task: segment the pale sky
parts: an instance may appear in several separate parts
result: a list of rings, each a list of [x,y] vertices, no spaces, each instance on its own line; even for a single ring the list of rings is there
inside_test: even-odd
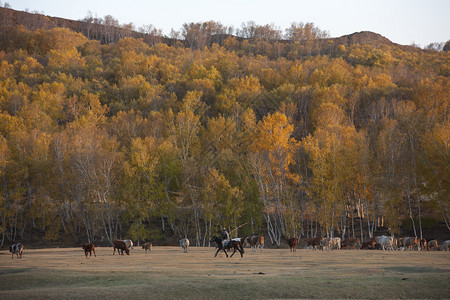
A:
[[[422,47],[434,42],[445,42],[450,39],[450,0],[307,0],[156,0],[127,0],[123,1],[111,0],[79,0],[75,1],[59,0],[0,0],[2,6],[6,1],[12,9],[21,10],[37,11],[46,15],[76,20],[82,19],[87,16],[89,11],[95,16],[102,18],[107,15],[113,16],[121,24],[132,23],[137,27],[144,25],[152,25],[160,29],[168,35],[171,29],[180,30],[183,23],[213,21],[219,22],[223,25],[239,28],[243,22],[254,21],[259,25],[272,24],[284,31],[293,22],[312,22],[322,30],[327,30],[332,38],[361,31],[371,31],[381,34],[396,43],[408,45],[414,42]]]

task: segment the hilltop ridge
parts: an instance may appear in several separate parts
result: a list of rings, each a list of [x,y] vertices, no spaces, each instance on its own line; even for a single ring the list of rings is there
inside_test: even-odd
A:
[[[90,39],[94,39],[99,40],[103,43],[112,43],[97,32],[111,31],[110,28],[114,26],[114,34],[119,38],[128,37],[141,38],[146,42],[152,44],[161,42],[170,45],[175,44],[178,40],[161,35],[157,36],[153,34],[139,32],[130,28],[119,27],[118,24],[106,25],[93,21],[87,22],[83,20],[73,20],[43,15],[42,14],[19,11],[13,9],[0,7],[0,26],[13,26],[22,25],[30,30],[43,29],[49,29],[57,27],[64,27],[83,34]],[[377,33],[369,31],[361,31],[338,37],[325,38],[321,39],[336,45],[342,45],[349,46],[357,44],[364,45],[370,45],[376,47],[383,45],[406,47],[410,49],[413,47],[398,44],[391,41],[387,38]],[[212,42],[222,45],[226,38],[235,38],[240,41],[247,39],[235,35],[227,34],[212,34],[211,37]],[[286,43],[290,41],[280,39],[276,42]]]
[[[385,45],[400,45],[394,43],[387,38],[377,33],[369,31],[361,31],[335,38],[333,38],[338,44],[342,44],[348,46],[355,44],[361,44],[361,45],[365,44],[374,46]]]

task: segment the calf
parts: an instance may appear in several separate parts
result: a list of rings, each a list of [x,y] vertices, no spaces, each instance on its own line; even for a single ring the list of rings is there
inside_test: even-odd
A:
[[[24,248],[22,244],[20,243],[16,244],[14,244],[10,246],[10,251],[12,255],[12,259],[13,259],[13,255],[16,254],[17,258],[22,258],[23,248]]]
[[[312,246],[315,251],[316,249],[316,247],[321,245],[322,240],[323,242],[323,237],[317,237],[313,238],[307,239],[307,246]]]
[[[92,251],[94,253],[94,257],[96,257],[95,250],[95,245],[92,243],[82,244],[82,249],[84,249],[86,258],[87,258],[89,252],[91,258],[92,255]]]
[[[349,248],[354,249],[356,245],[357,246],[361,244],[361,243],[359,238],[348,238],[343,241],[342,242],[342,248]]]
[[[125,251],[127,255],[130,255],[130,251],[126,244],[123,240],[119,240],[115,239],[113,242],[114,250],[113,255],[115,254],[116,248],[119,255],[124,255],[123,252]]]
[[[297,245],[298,241],[297,238],[290,238],[287,240],[290,250],[290,252],[296,252]]]
[[[142,244],[142,249],[146,250],[145,251],[146,254],[148,252],[146,251],[152,252],[152,243],[150,242],[145,243],[143,246]]]
[[[361,249],[375,249],[375,246],[376,240],[377,239],[373,238],[367,241],[362,244]]]

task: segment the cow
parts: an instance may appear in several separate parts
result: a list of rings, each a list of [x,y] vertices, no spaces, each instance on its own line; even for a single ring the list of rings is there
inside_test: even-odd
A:
[[[392,245],[395,250],[399,250],[399,244],[398,239],[394,237],[392,240]]]
[[[123,240],[118,240],[117,239],[113,240],[114,251],[113,254],[114,255],[116,250],[116,248],[119,255],[124,255],[123,252],[125,251],[127,255],[130,255],[130,251],[126,244]]]
[[[244,245],[245,239],[246,238],[240,237],[235,237],[237,238],[233,238],[229,241],[235,241],[241,243],[241,245]],[[233,249],[230,248],[225,249],[229,252]]]
[[[315,251],[316,249],[316,247],[321,245],[322,240],[323,242],[323,237],[317,237],[313,238],[307,239],[307,247],[310,246],[312,246]]]
[[[344,240],[343,240],[341,244],[341,247],[346,249],[349,248],[354,249],[355,247],[360,245],[361,243],[359,238],[348,238]]]
[[[427,250],[433,250],[433,249],[437,250],[439,249],[437,240],[430,240],[427,244]]]
[[[189,244],[190,246],[190,241],[186,238],[182,239],[178,242],[180,242],[180,246],[182,247],[183,253],[187,252],[188,250]]]
[[[403,245],[405,249],[413,250],[414,247],[416,247],[418,251],[419,250],[420,244],[420,239],[412,237],[407,237],[403,238]]]
[[[340,237],[334,237],[336,238],[331,238],[330,241],[331,246],[330,247],[331,250],[336,249],[340,250],[341,249],[341,245],[342,241]]]
[[[394,250],[393,245],[393,237],[391,236],[385,236],[384,235],[376,237],[376,242],[380,244],[383,250],[384,251],[387,247],[388,249],[389,250]]]
[[[420,249],[421,251],[428,250],[427,244],[427,240],[425,239],[420,239],[419,241],[420,245]]]
[[[331,248],[331,238],[327,237],[325,238],[323,238],[320,242],[319,248],[323,251],[324,248],[327,248],[325,249],[330,250]]]
[[[375,249],[375,246],[376,240],[377,239],[373,238],[369,240],[365,242],[364,241],[361,247],[361,249]]]
[[[298,242],[297,238],[290,238],[287,240],[290,250],[290,252],[296,252],[296,250]]]
[[[146,250],[145,251],[146,254],[148,252],[146,251],[152,252],[152,243],[150,242],[145,243],[143,246],[142,244],[142,249]]]
[[[231,239],[232,241],[236,241],[241,243],[242,245],[244,242],[245,238],[238,237],[236,238]]]
[[[252,251],[256,251],[256,250],[259,246],[260,250],[261,251],[262,251],[264,246],[264,236],[254,236],[250,237],[246,237],[246,241],[250,246],[252,250]]]
[[[123,240],[126,244],[129,249],[130,249],[131,253],[133,253],[133,244],[132,240],[128,239],[124,239],[126,240]]]
[[[447,241],[444,241],[441,247],[442,251],[449,251],[450,247],[450,240],[445,240]]]
[[[14,244],[10,246],[10,251],[12,255],[12,259],[13,259],[13,255],[16,254],[17,258],[22,258],[23,248],[24,248],[22,244],[20,243],[16,244]]]
[[[94,257],[96,257],[95,249],[95,245],[92,243],[86,243],[82,245],[82,248],[85,252],[86,259],[88,257],[88,253],[90,254],[90,258],[92,256],[92,252],[94,253]]]

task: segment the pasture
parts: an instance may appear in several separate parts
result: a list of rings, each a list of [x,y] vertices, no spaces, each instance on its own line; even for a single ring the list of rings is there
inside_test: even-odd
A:
[[[227,259],[222,252],[214,259],[215,247],[207,248],[190,247],[187,253],[183,253],[181,247],[153,247],[153,253],[145,254],[144,250],[136,246],[133,254],[126,256],[112,255],[114,247],[96,247],[97,257],[85,258],[81,244],[79,248],[31,249],[24,248],[23,259],[12,259],[7,249],[0,252],[0,299],[99,298],[129,298],[140,297],[144,299],[249,299],[280,298],[361,298],[381,299],[392,298],[450,298],[450,252],[430,251],[426,252],[408,251],[401,252],[365,250],[318,251],[299,249],[294,254],[287,249],[266,249],[262,252],[253,252],[247,247],[243,258],[238,255]]]

